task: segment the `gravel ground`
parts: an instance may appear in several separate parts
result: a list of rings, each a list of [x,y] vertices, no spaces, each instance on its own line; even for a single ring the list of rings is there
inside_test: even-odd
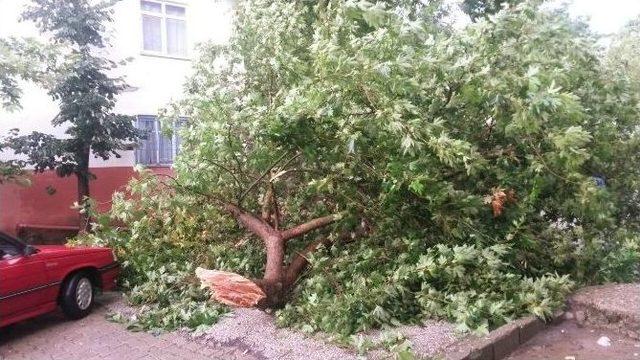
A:
[[[443,351],[444,349],[461,340],[461,336],[456,333],[454,325],[450,323],[434,321],[425,321],[422,326],[415,325],[413,326],[402,326],[388,330],[394,333],[399,333],[411,342],[412,350],[415,354],[425,358],[431,357]],[[390,354],[386,351],[378,349],[371,351],[367,355],[367,359],[390,359]],[[380,341],[384,337],[385,331],[375,331],[367,334],[366,337],[375,343]]]
[[[416,353],[429,356],[436,354],[460,339],[460,335],[456,335],[455,325],[445,322],[428,321],[424,323],[423,326],[406,326],[396,329],[412,342],[412,348]]]
[[[282,329],[276,327],[272,316],[256,309],[236,309],[234,312],[210,328],[205,334],[198,336],[193,340],[218,343],[227,346],[233,346],[248,349],[250,353],[261,359],[280,359],[284,360],[293,359],[321,360],[332,359],[358,359],[354,353],[331,344],[326,343],[318,339],[307,337],[300,333],[289,329]]]
[[[260,359],[277,360],[295,360],[299,359],[312,360],[345,359],[360,359],[353,349],[339,347],[320,336],[307,336],[295,330],[276,327],[273,317],[266,313],[256,309],[236,309],[228,316],[224,318],[204,333],[192,337],[192,341],[218,344],[222,346],[232,346],[244,349],[250,354]],[[411,342],[413,351],[423,357],[432,356],[458,340],[453,324],[442,322],[428,321],[422,326],[404,326],[392,329],[392,333],[400,333]],[[391,354],[384,350],[378,349],[370,352],[366,355],[366,359],[387,359],[392,358]],[[380,338],[384,336],[384,331],[372,331],[364,336],[375,343],[379,342]]]

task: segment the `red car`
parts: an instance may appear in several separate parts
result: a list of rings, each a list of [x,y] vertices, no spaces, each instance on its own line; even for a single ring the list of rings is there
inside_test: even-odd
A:
[[[28,245],[0,231],[0,327],[55,310],[58,304],[68,318],[77,319],[84,317],[91,311],[96,291],[100,289],[105,291],[114,288],[119,268],[113,253],[109,248],[89,247],[70,247],[62,245],[48,245],[36,246]]]

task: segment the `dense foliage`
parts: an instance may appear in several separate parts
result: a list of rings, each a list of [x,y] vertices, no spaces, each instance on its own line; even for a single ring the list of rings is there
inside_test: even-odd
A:
[[[125,255],[132,280],[160,285],[150,273],[166,262],[201,265],[255,276],[263,272],[262,243],[236,228],[222,203],[233,202],[244,209],[243,215],[267,213],[262,222],[285,228],[325,214],[340,214],[331,225],[292,240],[285,257],[292,263],[303,253],[312,266],[294,285],[290,303],[277,313],[281,323],[311,331],[322,330],[343,335],[389,324],[416,322],[432,316],[457,321],[462,328],[484,331],[519,315],[534,314],[544,317],[560,306],[573,282],[588,283],[637,279],[640,255],[638,231],[638,99],[624,73],[612,72],[601,62],[602,52],[584,24],[572,22],[564,12],[541,9],[539,1],[528,1],[457,31],[440,24],[440,10],[417,1],[374,3],[363,1],[291,1],[253,0],[239,3],[234,36],[228,45],[204,47],[188,89],[189,99],[181,106],[191,117],[182,131],[182,153],[176,165],[177,179],[166,181],[174,190],[117,202],[111,215],[128,225],[116,236],[100,234]],[[135,186],[157,188],[157,180],[149,179]],[[319,244],[317,251],[307,251],[310,244]]]
[[[512,6],[523,2],[523,0],[462,0],[460,6],[462,11],[468,15],[473,21],[492,15],[500,11],[503,7],[508,6]]]
[[[139,178],[132,180],[125,191],[114,194],[111,211],[106,214],[91,214],[95,221],[92,231],[74,240],[75,244],[92,244],[112,247],[121,263],[123,274],[120,286],[127,291],[127,300],[134,305],[139,305],[135,313],[114,315],[113,320],[125,323],[133,330],[143,330],[173,329],[187,327],[194,329],[201,325],[213,324],[226,311],[225,307],[208,301],[210,294],[202,289],[194,273],[195,265],[250,274],[256,274],[262,270],[261,259],[264,254],[256,248],[237,240],[240,236],[232,223],[221,217],[215,208],[176,193],[165,185],[162,178],[157,178],[151,172],[140,170]]]
[[[19,39],[15,38],[0,38],[0,100],[1,104],[0,108],[11,110],[20,107],[20,99],[22,92],[18,80],[36,81],[40,83],[46,83],[50,80],[47,71],[49,66],[54,63],[59,54],[55,45],[45,45],[38,42],[32,38]]]
[[[6,116],[10,116],[12,111],[21,107],[20,101],[22,93],[19,81],[31,81],[46,84],[51,80],[47,70],[57,60],[60,55],[55,45],[44,45],[31,38],[18,39],[14,38],[0,38],[0,120]],[[30,183],[27,174],[24,170],[25,160],[0,161],[0,185],[11,182],[26,185]],[[5,140],[5,134],[0,134],[0,152],[8,145]]]
[[[607,63],[610,67],[612,71],[622,73],[621,77],[628,77],[633,84],[635,91],[640,91],[640,16],[630,22],[612,39],[612,43],[607,55]]]
[[[89,160],[91,156],[107,159],[113,156],[120,157],[118,151],[126,149],[128,144],[134,143],[141,135],[134,125],[132,117],[113,113],[117,95],[127,88],[122,78],[114,78],[109,74],[119,65],[103,55],[100,50],[108,45],[105,36],[105,23],[111,22],[111,1],[96,2],[87,0],[33,0],[32,5],[23,12],[23,19],[34,21],[40,31],[50,36],[53,42],[63,48],[64,60],[51,66],[52,78],[49,83],[42,83],[52,98],[59,103],[59,112],[51,121],[52,125],[65,127],[66,138],[59,138],[50,134],[36,132],[26,135],[14,134],[5,144],[17,154],[28,157],[27,164],[32,166],[37,173],[52,169],[60,176],[76,176],[78,183],[78,203],[82,205],[90,194],[89,183],[94,176],[89,170]],[[81,229],[88,227],[85,211],[81,211],[80,220]],[[8,84],[12,85],[11,78]]]
[[[428,248],[420,240],[390,240],[384,247],[368,248],[363,245],[353,250],[334,250],[317,256],[312,263],[315,269],[330,269],[322,273],[314,272],[302,285],[300,294],[292,304],[286,306],[279,314],[278,319],[281,324],[298,326],[304,331],[323,331],[347,336],[355,332],[375,328],[389,324],[411,323],[430,318],[448,319],[458,324],[460,330],[484,333],[522,314],[534,314],[542,318],[548,318],[554,310],[562,306],[565,295],[571,290],[573,283],[568,277],[544,276],[535,279],[523,277],[511,269],[505,258],[510,250],[501,244],[483,248],[472,245],[449,247],[443,244]],[[388,256],[395,251],[402,251],[399,257]]]

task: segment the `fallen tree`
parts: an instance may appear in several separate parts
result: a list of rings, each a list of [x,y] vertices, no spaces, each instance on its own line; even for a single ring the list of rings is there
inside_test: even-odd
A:
[[[506,243],[514,248],[513,264],[526,275],[539,276],[551,272],[594,274],[593,262],[577,258],[569,239],[581,238],[594,251],[621,226],[621,221],[637,207],[624,195],[638,171],[618,155],[636,152],[637,98],[623,80],[611,75],[598,59],[596,45],[588,31],[552,12],[539,9],[539,1],[529,1],[500,12],[494,21],[479,21],[457,34],[438,21],[438,8],[415,0],[385,3],[322,1],[318,3],[256,0],[239,4],[234,34],[227,46],[212,46],[205,50],[188,87],[189,97],[182,105],[192,118],[182,134],[184,150],[176,168],[186,190],[209,199],[260,240],[266,254],[264,276],[255,282],[267,293],[266,306],[282,306],[314,251],[321,245],[333,246],[335,239],[356,231],[362,222],[367,223],[364,235],[424,237],[429,244]]]
[[[187,87],[187,99],[179,107],[190,117],[181,130],[181,154],[175,164],[176,179],[163,188],[152,180],[134,181],[130,187],[138,203],[115,198],[112,216],[130,227],[102,235],[126,257],[133,294],[156,286],[164,292],[172,289],[176,278],[166,274],[168,262],[186,284],[193,284],[195,266],[233,273],[226,279],[248,285],[253,299],[263,307],[277,307],[281,323],[348,335],[382,325],[417,322],[427,317],[447,318],[481,332],[526,313],[546,317],[559,306],[574,281],[584,283],[630,280],[638,277],[639,229],[638,97],[624,77],[602,65],[598,44],[583,24],[573,22],[560,11],[545,10],[540,1],[527,1],[456,31],[439,22],[440,8],[417,1],[294,1],[254,0],[239,3],[234,34],[227,45],[205,45]],[[147,291],[138,298],[165,305],[176,298]]]

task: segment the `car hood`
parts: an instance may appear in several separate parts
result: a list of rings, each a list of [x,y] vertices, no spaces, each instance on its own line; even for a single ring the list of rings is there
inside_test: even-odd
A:
[[[51,256],[57,256],[76,255],[93,253],[106,252],[110,252],[110,249],[106,248],[98,247],[84,247],[80,246],[76,247],[75,246],[57,245],[38,245],[34,246],[44,255]]]

